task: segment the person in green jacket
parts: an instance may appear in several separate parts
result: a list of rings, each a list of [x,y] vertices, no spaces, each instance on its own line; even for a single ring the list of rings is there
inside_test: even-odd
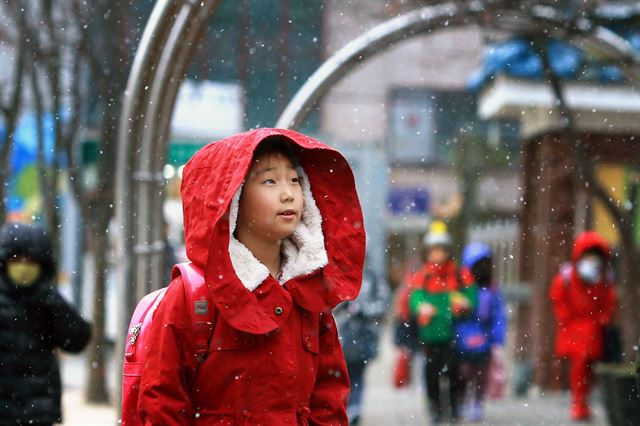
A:
[[[456,318],[467,314],[473,310],[477,302],[477,290],[472,276],[468,271],[458,269],[451,256],[451,238],[442,222],[436,221],[431,226],[423,241],[426,249],[425,262],[410,278],[411,290],[409,301],[410,312],[417,321],[419,337],[424,346],[426,358],[425,372],[428,406],[428,410],[434,423],[443,421],[443,405],[441,400],[440,379],[443,374],[447,374],[449,381],[450,418],[452,422],[458,422],[464,390],[464,382],[458,373],[458,368],[453,349],[453,323]]]

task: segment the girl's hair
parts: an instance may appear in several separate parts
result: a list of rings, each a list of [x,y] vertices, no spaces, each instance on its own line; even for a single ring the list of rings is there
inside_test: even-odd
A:
[[[254,152],[253,156],[253,160],[273,154],[279,154],[283,155],[290,160],[296,170],[302,169],[297,156],[294,151],[293,147],[287,139],[279,136],[270,136],[261,141]]]

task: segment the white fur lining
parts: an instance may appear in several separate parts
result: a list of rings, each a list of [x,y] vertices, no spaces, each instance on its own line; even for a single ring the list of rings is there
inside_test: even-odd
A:
[[[324,237],[322,231],[322,217],[313,197],[307,175],[302,168],[297,168],[302,177],[301,184],[304,201],[301,220],[291,236],[282,241],[282,248],[283,262],[279,279],[281,284],[292,278],[310,273],[327,265],[328,258],[324,244]],[[229,252],[232,264],[237,276],[248,290],[253,291],[269,276],[268,268],[257,260],[250,250],[233,236],[236,227],[239,204],[242,187],[240,187],[232,199],[230,207],[229,218],[230,235]]]

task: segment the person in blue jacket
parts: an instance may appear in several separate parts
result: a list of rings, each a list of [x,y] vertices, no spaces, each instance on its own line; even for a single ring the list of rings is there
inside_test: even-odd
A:
[[[478,288],[478,296],[477,307],[470,315],[460,319],[454,323],[456,356],[459,357],[459,371],[467,386],[467,419],[472,422],[481,422],[483,418],[483,405],[489,378],[489,368],[492,357],[502,357],[502,348],[504,344],[507,325],[503,297],[498,285],[493,281],[492,274],[493,269],[492,250],[485,242],[471,242],[463,249],[462,260],[463,266],[469,269]]]

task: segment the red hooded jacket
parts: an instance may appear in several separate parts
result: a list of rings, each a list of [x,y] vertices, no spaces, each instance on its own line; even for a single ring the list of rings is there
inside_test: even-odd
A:
[[[217,311],[216,320],[207,358],[198,365],[194,352],[194,334],[181,286],[172,284],[155,314],[149,340],[157,345],[148,355],[141,381],[139,411],[145,425],[308,425],[347,425],[346,406],[349,390],[348,375],[331,310],[340,302],[355,299],[360,287],[365,249],[363,219],[351,169],[342,155],[314,139],[293,131],[277,129],[257,129],[210,144],[196,153],[184,169],[182,188],[186,249],[189,259],[205,271],[205,279]],[[288,241],[283,242],[284,262],[280,283],[233,236],[241,185],[250,167],[253,153],[259,143],[269,136],[280,136],[290,141],[306,175],[302,179],[305,198],[301,223]]]
[[[592,249],[598,249],[603,252],[608,260],[611,254],[610,246],[600,235],[592,231],[580,234],[574,244],[570,268],[565,271],[561,271],[554,277],[549,292],[557,322],[556,341],[555,349],[558,356],[563,357],[583,357],[593,360],[600,359],[603,355],[603,337],[602,326],[609,324],[612,320],[616,305],[616,293],[613,284],[607,281],[606,273],[602,282],[594,284],[585,283],[578,275],[576,271],[578,261],[585,251]]]

